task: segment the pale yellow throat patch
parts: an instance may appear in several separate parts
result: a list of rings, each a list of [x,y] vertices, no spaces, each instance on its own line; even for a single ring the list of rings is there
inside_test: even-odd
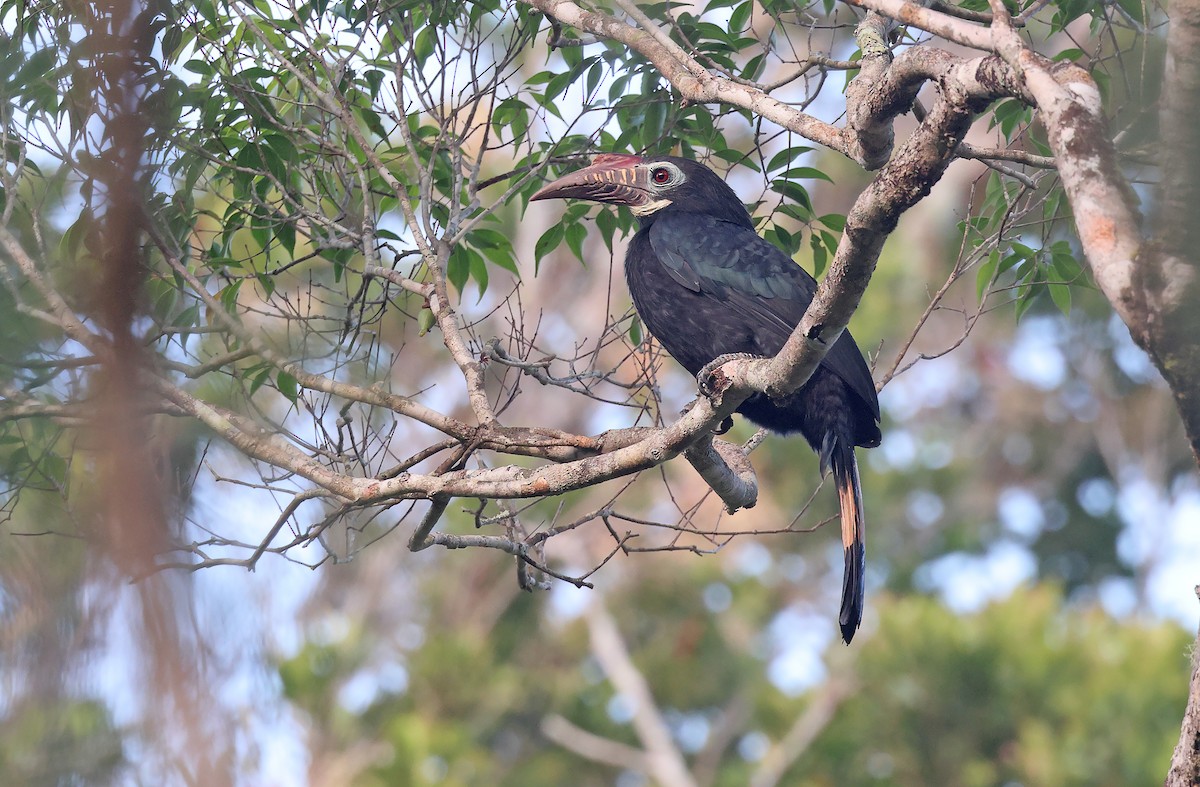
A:
[[[671,199],[659,199],[647,202],[641,205],[631,206],[631,210],[635,216],[641,217],[650,215],[672,204]]]

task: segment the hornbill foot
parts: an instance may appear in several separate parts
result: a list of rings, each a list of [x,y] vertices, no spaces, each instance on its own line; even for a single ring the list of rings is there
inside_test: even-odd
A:
[[[710,432],[715,435],[723,435],[732,429],[733,425],[733,421],[732,416],[727,416],[716,426]],[[696,400],[694,400],[683,407],[680,412],[680,416],[686,415],[694,407]]]
[[[730,353],[719,356],[705,365],[696,375],[699,391],[702,395],[711,398],[725,388],[715,379],[717,370],[726,363],[737,360],[757,360],[763,357],[748,353]]]

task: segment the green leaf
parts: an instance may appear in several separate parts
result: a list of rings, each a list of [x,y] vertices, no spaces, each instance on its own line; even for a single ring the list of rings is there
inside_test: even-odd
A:
[[[471,263],[466,246],[459,244],[452,251],[448,260],[446,274],[448,279],[461,295],[470,276],[470,267]]]
[[[1061,187],[1052,187],[1047,195],[1043,204],[1043,219],[1049,222],[1059,217],[1059,210],[1063,203],[1065,193]]]
[[[734,11],[730,18],[728,28],[730,32],[739,33],[747,28],[753,11],[753,4],[752,0],[748,0],[739,5]]]
[[[234,314],[237,312],[239,291],[243,281],[239,280],[230,284],[220,291],[218,298],[222,305],[229,313]]]
[[[205,77],[212,76],[215,72],[211,65],[204,61],[197,59],[192,59],[183,64],[183,68],[188,71]]]
[[[91,209],[84,209],[77,220],[71,224],[63,234],[60,240],[60,250],[67,259],[75,259],[84,248],[87,237],[95,229]]]
[[[418,336],[424,336],[433,328],[436,323],[436,318],[431,309],[424,307],[418,312]]]
[[[284,161],[278,155],[272,147],[262,145],[257,147],[260,156],[269,173],[282,184],[286,184],[288,179],[288,168]]]
[[[479,296],[478,300],[481,300],[487,289],[489,284],[489,276],[485,260],[481,255],[473,250],[468,249],[466,253],[468,258],[470,275],[475,280],[479,290]]]
[[[816,168],[810,167],[799,167],[792,168],[784,172],[781,177],[793,180],[806,179],[815,179],[824,180],[832,183],[833,179],[824,172]]]
[[[299,163],[300,159],[293,141],[288,137],[281,134],[268,134],[263,136],[262,143],[271,151],[276,161],[286,166],[279,172],[272,171],[280,181],[286,184],[289,178],[289,168],[295,167]]]
[[[1028,261],[1036,260],[1039,253],[1027,245],[1017,242],[1011,242],[1010,249],[1022,259]]]
[[[1068,285],[1060,283],[1052,282],[1046,285],[1053,302],[1064,315],[1070,314],[1072,300],[1071,289]]]
[[[256,273],[255,276],[263,290],[264,297],[269,299],[275,290],[275,282],[273,278],[265,273]]]
[[[167,28],[163,35],[162,42],[162,49],[164,58],[171,60],[177,52],[182,42],[183,30],[181,26],[176,25]]]
[[[655,100],[646,107],[641,129],[642,139],[645,147],[650,148],[662,138],[664,133],[667,115],[667,105],[665,101]]]
[[[375,69],[371,69],[365,72],[364,77],[368,85],[369,93],[373,99],[378,98],[382,83],[386,75],[382,71]]]
[[[812,250],[813,262],[813,273],[814,277],[820,277],[826,267],[828,259],[828,254],[820,238],[814,233],[810,238],[810,245]]]
[[[992,117],[988,128],[999,126],[1005,137],[1011,140],[1013,133],[1019,125],[1028,124],[1030,116],[1030,109],[1023,103],[1016,99],[1007,99],[998,103],[993,110]]]
[[[1019,322],[1023,316],[1033,304],[1035,299],[1034,295],[1034,291],[1029,288],[1019,288],[1018,293],[1018,298],[1015,309],[1015,319]]]
[[[31,82],[45,79],[53,69],[57,56],[56,50],[51,47],[47,47],[32,54],[18,72],[14,80],[14,84],[27,86]]]
[[[382,122],[380,115],[372,110],[369,106],[358,105],[356,108],[357,113],[369,130],[381,139],[387,139],[388,134]]]
[[[175,317],[173,322],[177,327],[184,328],[201,325],[200,310],[200,303],[195,303],[184,309]],[[187,337],[191,334],[185,332],[181,336],[182,341],[186,342]]]
[[[617,226],[617,215],[615,211],[607,210],[602,210],[597,213],[595,220],[596,225],[609,252],[611,253],[613,246],[613,241]]]
[[[603,77],[604,67],[600,61],[597,61],[589,68],[586,81],[585,93],[589,98],[594,96]]]
[[[639,317],[634,315],[631,320],[628,332],[628,336],[631,343],[636,347],[641,345],[643,338],[642,324]]]
[[[992,249],[986,261],[981,264],[978,271],[976,280],[977,298],[982,301],[995,278],[998,273],[998,268],[1000,260],[1000,255],[998,249]]]
[[[539,98],[547,108],[551,108],[555,99],[563,92],[564,92],[575,79],[575,73],[568,71],[553,76],[549,81],[545,89]],[[556,109],[555,114],[559,114]]]
[[[811,223],[813,217],[811,211],[802,206],[790,203],[784,203],[775,208],[774,213],[790,217],[798,221],[806,224]]]
[[[528,128],[529,119],[529,107],[523,102],[514,98],[508,98],[498,104],[492,115],[492,126],[496,134],[501,135],[506,131],[514,137],[521,137]]]
[[[615,78],[610,85],[609,95],[608,96],[609,102],[614,104],[624,97],[628,89],[629,75],[620,75]]]
[[[535,245],[535,276],[540,267],[540,263],[544,256],[559,246],[563,239],[565,234],[565,229],[561,221],[552,226],[540,236]]]
[[[48,453],[43,456],[37,466],[39,473],[57,486],[62,486],[67,478],[68,474],[68,464],[65,458],[55,453]]]
[[[489,261],[519,277],[519,272],[510,240],[500,232],[487,228],[477,228],[467,235],[467,240],[470,245],[480,250]]]
[[[806,152],[810,152],[813,148],[805,146],[791,146],[780,152],[774,155],[766,168],[767,172],[773,172],[781,168],[789,166],[796,158]]]
[[[1133,19],[1140,24],[1145,24],[1145,5],[1143,0],[1117,0],[1119,6]]]
[[[586,227],[580,223],[572,223],[565,229],[565,237],[568,246],[579,260],[584,260],[583,243],[586,237],[587,233]]]
[[[826,214],[817,218],[818,220],[827,227],[835,232],[845,232],[846,217],[841,214]]]
[[[276,377],[276,385],[279,392],[293,404],[296,404],[299,393],[299,388],[297,379],[289,373],[284,371],[279,371]]]
[[[1064,241],[1058,241],[1052,246],[1051,257],[1051,269],[1062,282],[1067,283],[1073,282],[1080,278],[1083,272],[1080,264],[1072,252],[1068,243]]]
[[[1095,5],[1095,0],[1061,0],[1058,4],[1058,11],[1051,26],[1056,31],[1065,28],[1069,23],[1082,16],[1091,12]]]
[[[289,257],[294,255],[296,240],[296,226],[284,217],[280,216],[275,231],[275,238],[282,248],[287,251]]]
[[[417,62],[424,63],[433,55],[435,47],[435,38],[434,40],[435,29],[429,26],[425,26],[416,34],[413,44],[413,57]]]
[[[732,164],[742,165],[754,171],[758,171],[758,166],[744,153],[738,150],[731,148],[720,148],[712,151],[714,157],[719,158]]]
[[[258,370],[251,376],[251,384],[249,390],[251,396],[269,380],[271,375],[271,367],[264,365],[261,367],[251,367]]]
[[[1068,48],[1057,53],[1053,56],[1052,60],[1056,62],[1069,61],[1073,61],[1085,58],[1086,54],[1082,49],[1074,48]]]
[[[831,255],[836,254],[838,246],[838,239],[834,234],[824,230],[814,231],[814,234],[819,234],[823,241],[826,248]]]
[[[794,241],[791,235],[788,231],[781,227],[776,225],[769,228],[762,234],[765,238],[790,256],[793,252]]]
[[[742,79],[751,80],[753,81],[759,79],[765,69],[766,59],[766,54],[761,54],[753,56],[747,61],[740,75]]]
[[[771,182],[771,189],[805,208],[811,212],[812,206],[810,198],[806,189],[800,184],[796,182],[782,179],[778,179]]]

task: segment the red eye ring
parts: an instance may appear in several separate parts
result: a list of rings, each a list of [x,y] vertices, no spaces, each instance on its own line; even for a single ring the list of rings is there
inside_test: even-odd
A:
[[[667,183],[671,180],[671,173],[667,167],[660,166],[655,168],[651,172],[651,179],[656,184],[663,185]]]

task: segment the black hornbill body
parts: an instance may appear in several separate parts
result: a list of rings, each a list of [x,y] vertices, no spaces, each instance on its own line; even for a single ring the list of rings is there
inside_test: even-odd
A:
[[[695,376],[721,355],[739,354],[772,357],[780,350],[810,303],[817,286],[812,276],[771,243],[759,237],[741,200],[719,176],[698,162],[671,156],[649,158],[608,154],[597,157],[591,166],[554,181],[534,195],[533,199],[578,198],[631,207],[641,225],[629,245],[625,262],[627,282],[639,317],[668,353]],[[842,636],[848,644],[862,620],[865,525],[854,446],[874,447],[880,442],[879,407],[871,374],[850,333],[844,331],[807,383],[791,395],[773,400],[762,394],[751,395],[737,410],[752,421],[778,433],[800,432],[819,455],[823,474],[832,468],[839,494],[845,562],[840,621]]]

